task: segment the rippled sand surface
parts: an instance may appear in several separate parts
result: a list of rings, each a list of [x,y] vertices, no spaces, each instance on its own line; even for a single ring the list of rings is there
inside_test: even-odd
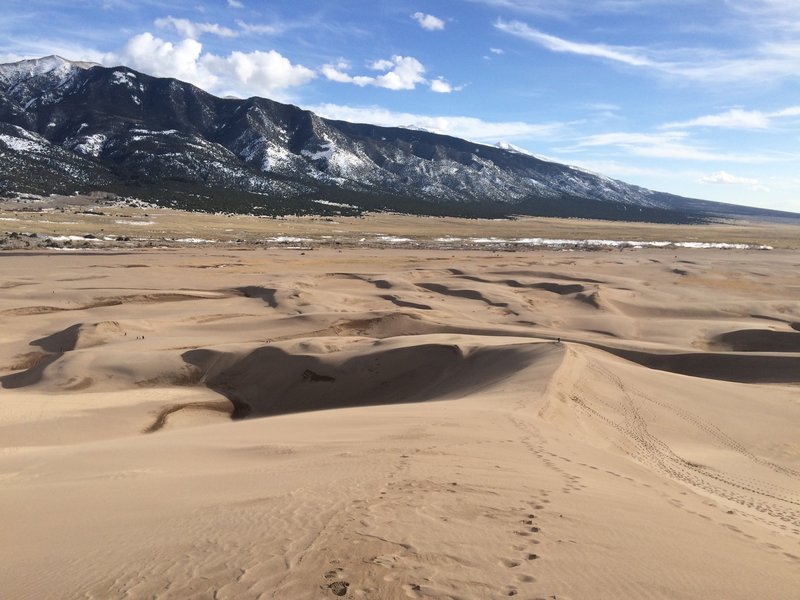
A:
[[[683,248],[560,252],[504,252],[360,248],[297,250],[209,246],[160,250],[0,254],[0,532],[0,596],[11,598],[268,598],[295,599],[506,598],[796,598],[800,584],[800,262],[798,252]]]

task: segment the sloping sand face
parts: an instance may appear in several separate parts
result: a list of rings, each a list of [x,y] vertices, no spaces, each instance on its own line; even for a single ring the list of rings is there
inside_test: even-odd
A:
[[[797,598],[800,583],[800,258],[793,252],[658,251],[485,253],[390,250],[315,251],[206,249],[107,254],[31,254],[0,257],[0,341],[0,598],[383,598]]]

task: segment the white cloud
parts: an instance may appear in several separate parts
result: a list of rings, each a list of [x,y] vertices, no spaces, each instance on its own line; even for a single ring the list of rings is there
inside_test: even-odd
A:
[[[773,156],[761,155],[735,154],[715,151],[689,143],[688,133],[679,131],[669,131],[655,134],[643,133],[615,132],[588,136],[578,141],[573,147],[563,149],[563,151],[572,151],[590,148],[613,147],[620,149],[631,155],[652,158],[663,158],[690,161],[723,161],[741,163],[768,163],[778,159]]]
[[[731,109],[722,113],[707,115],[685,121],[668,123],[662,126],[662,129],[668,129],[698,127],[756,130],[768,129],[774,125],[773,121],[776,119],[800,116],[800,106],[793,106],[781,110],[766,112],[754,110],[750,111],[738,108]]]
[[[382,59],[381,60],[377,60],[370,64],[369,67],[372,70],[381,71],[385,71],[390,69],[394,66],[394,62],[390,60]]]
[[[728,55],[724,51],[699,48],[652,49],[615,46],[597,43],[576,42],[552,35],[533,28],[522,22],[497,20],[494,27],[505,33],[527,40],[553,52],[593,57],[650,71],[660,75],[706,84],[713,83],[746,84],[751,85],[755,82],[766,82],[799,77],[797,57],[800,52],[800,42],[790,39],[774,39],[765,37],[753,47],[740,48]]]
[[[598,57],[634,66],[649,66],[653,64],[650,60],[636,51],[628,48],[621,48],[598,44],[593,44],[574,42],[541,32],[519,21],[509,22],[498,20],[494,26],[501,31],[528,40],[554,52],[575,54]]]
[[[559,18],[566,19],[573,15],[598,14],[615,14],[633,11],[643,12],[646,8],[662,5],[670,6],[698,4],[705,0],[554,0],[471,0],[473,1],[501,8]]]
[[[331,104],[323,104],[308,108],[316,113],[326,118],[391,127],[416,127],[449,135],[484,143],[493,143],[499,140],[522,139],[548,139],[558,136],[563,131],[563,125],[559,123],[537,124],[517,121],[501,122],[486,121],[478,118],[465,116],[440,116],[391,111],[380,107],[356,107]]]
[[[768,114],[771,117],[793,117],[800,116],[800,106],[793,106],[787,108],[776,111]]]
[[[489,50],[492,53],[497,55],[501,55],[505,53],[505,52],[503,49],[491,47]]]
[[[227,0],[228,6],[231,8],[240,9],[244,8],[244,4],[241,1],[237,0]]]
[[[254,24],[248,23],[242,20],[237,20],[236,23],[242,32],[250,34],[260,34],[273,35],[279,33],[284,29],[280,26],[271,24]]]
[[[130,39],[120,52],[106,55],[103,59],[104,64],[123,64],[155,76],[172,77],[194,84],[212,93],[231,94],[241,96],[256,95],[281,98],[287,89],[300,86],[312,80],[316,75],[312,70],[301,65],[296,65],[276,51],[233,52],[225,57],[203,52],[202,44],[190,38],[174,44],[158,38],[147,32]]]
[[[429,31],[442,30],[445,28],[445,22],[441,19],[433,15],[427,14],[421,12],[417,12],[410,16],[424,29]]]
[[[464,89],[464,86],[454,86],[441,77],[437,77],[436,79],[430,81],[430,90],[433,92],[445,94],[447,93],[458,92]]]
[[[178,33],[187,38],[198,39],[202,34],[207,33],[221,37],[231,38],[235,37],[239,34],[234,30],[215,23],[201,23],[195,22],[185,19],[175,18],[171,16],[155,19],[155,25],[160,28],[174,28]]]
[[[152,75],[164,77],[172,77],[195,84],[204,89],[214,89],[218,81],[217,77],[206,69],[201,62],[202,44],[194,39],[186,39],[175,44],[163,40],[146,32],[135,36],[127,42],[120,52],[106,55],[103,60],[103,64],[116,65],[125,65]]]
[[[764,113],[757,111],[748,111],[736,108],[719,114],[712,115],[708,115],[685,121],[668,123],[663,128],[711,127],[718,128],[743,129],[766,129],[769,125],[769,119]]]
[[[450,84],[441,78],[437,78],[430,82],[430,90],[437,93],[450,93],[455,91],[451,84]]]
[[[353,76],[346,72],[346,68],[342,68],[341,64],[336,65],[326,64],[321,69],[321,73],[329,80],[342,83],[351,83],[361,87],[369,85],[394,90],[414,90],[418,84],[422,84],[427,82],[424,76],[425,68],[416,58],[396,55],[390,59],[375,61],[370,66],[371,70],[387,71],[381,75],[375,76]]]
[[[770,189],[762,185],[757,179],[753,178],[741,177],[733,175],[725,171],[719,171],[703,177],[699,179],[699,183],[730,185],[740,185],[749,186],[754,190],[768,192]]]
[[[347,67],[340,63],[336,65],[326,64],[321,67],[320,71],[325,78],[331,81],[342,83],[353,83],[353,77],[343,71],[345,71]]]
[[[795,33],[800,31],[800,4],[794,0],[728,0],[728,4],[735,11],[739,12],[751,26],[762,29],[767,31],[768,35],[774,36],[776,32],[786,32]]]
[[[205,67],[219,77],[226,80],[234,90],[243,89],[258,95],[273,96],[282,90],[303,85],[310,81],[316,76],[314,71],[301,65],[295,65],[288,59],[274,50],[265,52],[257,51],[246,53],[236,51],[225,57],[221,57],[211,54],[204,55],[202,60]]]

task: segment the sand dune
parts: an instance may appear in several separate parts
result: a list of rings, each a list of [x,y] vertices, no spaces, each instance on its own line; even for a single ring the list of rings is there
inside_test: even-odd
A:
[[[616,252],[491,252],[373,249],[300,251],[208,249],[138,250],[136,254],[19,254],[1,263],[0,416],[0,596],[12,598],[381,598],[518,598],[792,599],[800,588],[800,307],[797,253],[677,249]]]

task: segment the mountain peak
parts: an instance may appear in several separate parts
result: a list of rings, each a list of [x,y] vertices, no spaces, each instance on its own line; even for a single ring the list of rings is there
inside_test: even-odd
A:
[[[19,61],[4,64],[0,64],[0,74],[7,75],[16,72],[25,74],[29,76],[40,75],[65,67],[83,69],[87,69],[99,65],[96,63],[81,61],[72,61],[64,58],[58,55],[49,55],[39,58],[24,59]]]

